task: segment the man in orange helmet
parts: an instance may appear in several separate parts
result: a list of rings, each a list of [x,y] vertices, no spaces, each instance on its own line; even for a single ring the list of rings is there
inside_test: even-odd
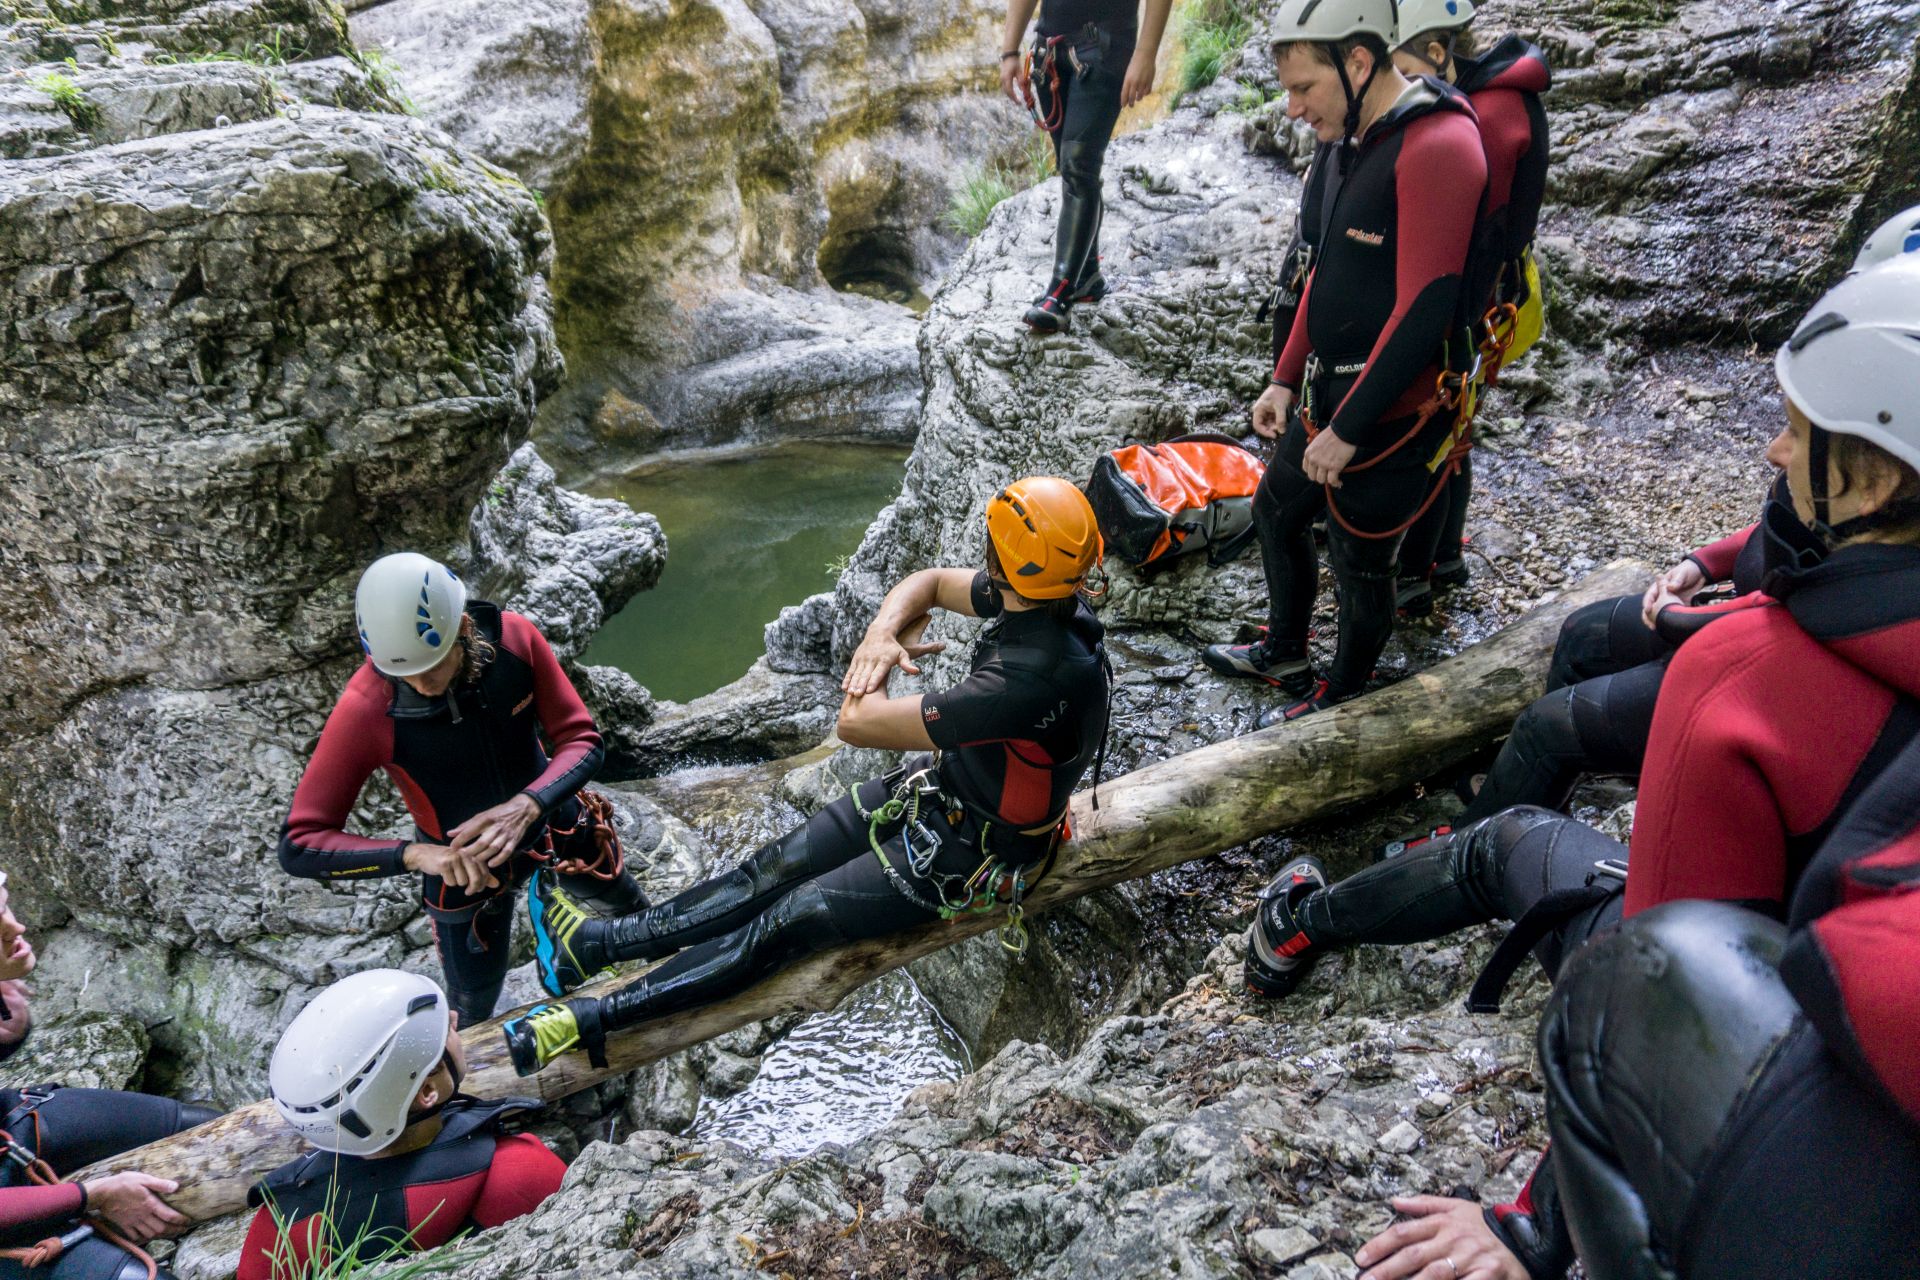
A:
[[[1066,479],[1036,476],[1011,484],[988,502],[985,569],[929,568],[910,575],[889,593],[848,666],[837,734],[848,745],[917,753],[886,775],[869,780],[735,867],[651,908],[611,919],[590,917],[548,876],[537,877],[529,896],[542,984],[559,997],[611,963],[674,956],[609,996],[543,1004],[503,1028],[517,1070],[528,1075],[577,1046],[602,1066],[607,1032],[715,1002],[747,988],[809,953],[971,911],[1007,909],[1006,945],[1023,950],[1019,897],[1044,873],[1060,841],[1069,797],[1104,744],[1110,679],[1100,625],[1087,606],[1082,589],[1103,553],[1093,511],[1083,493]],[[942,692],[889,698],[886,685],[895,668],[917,675],[917,660],[945,646],[922,641],[934,607],[993,620],[975,644],[969,677]]]

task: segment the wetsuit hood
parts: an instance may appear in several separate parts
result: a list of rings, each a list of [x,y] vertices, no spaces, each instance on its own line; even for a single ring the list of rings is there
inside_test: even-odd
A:
[[[1535,94],[1543,94],[1550,86],[1550,72],[1543,52],[1535,45],[1511,33],[1476,58],[1455,56],[1456,76],[1455,88],[1469,95],[1492,89],[1506,89]]]
[[[1405,128],[1417,119],[1441,111],[1457,111],[1472,118],[1475,114],[1465,92],[1435,77],[1423,75],[1413,79],[1413,87],[1369,126],[1358,145],[1365,147],[1374,145],[1394,132]]]
[[[1920,697],[1920,664],[1912,659],[1920,643],[1920,547],[1867,543],[1844,546],[1810,568],[1777,570],[1768,577],[1767,593],[1784,602],[1799,627],[1820,645],[1883,684],[1910,697]]]

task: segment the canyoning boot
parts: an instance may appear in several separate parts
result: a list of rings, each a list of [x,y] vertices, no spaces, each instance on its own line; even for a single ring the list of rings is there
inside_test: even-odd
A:
[[[1055,281],[1052,287],[1033,302],[1024,315],[1024,322],[1035,332],[1051,334],[1069,332],[1070,324],[1072,281],[1062,278]]]
[[[1307,657],[1283,658],[1273,654],[1265,638],[1249,644],[1231,645],[1217,644],[1208,646],[1201,652],[1204,665],[1224,676],[1260,679],[1292,696],[1300,696],[1309,692],[1314,684],[1310,661]]]
[[[1391,841],[1382,846],[1376,853],[1375,862],[1384,862],[1426,845],[1436,839],[1453,834],[1454,829],[1447,824],[1432,829],[1425,835]]]
[[[1406,619],[1416,619],[1430,617],[1434,611],[1434,594],[1433,583],[1427,576],[1397,578],[1395,603],[1397,616]]]
[[[1295,916],[1295,909],[1307,895],[1328,885],[1324,865],[1315,857],[1303,856],[1289,863],[1261,890],[1255,918],[1249,928],[1244,972],[1248,988],[1268,998],[1284,997],[1296,989],[1310,971],[1317,955]]]
[[[1334,695],[1330,690],[1328,681],[1319,678],[1304,695],[1280,707],[1271,708],[1259,717],[1258,728],[1263,729],[1290,722],[1349,700],[1356,694]]]
[[[504,1022],[501,1029],[516,1073],[521,1076],[533,1075],[564,1053],[580,1047],[599,1057],[601,1046],[588,1042],[598,1034],[598,1000],[580,999],[557,1004],[534,1005],[524,1015]]]
[[[1109,290],[1103,274],[1096,264],[1089,275],[1084,277],[1074,286],[1069,301],[1074,305],[1096,302],[1104,298]]]
[[[1099,276],[1096,246],[1103,214],[1103,203],[1063,192],[1056,234],[1056,256],[1050,288],[1028,308],[1023,320],[1033,331],[1043,333],[1069,332],[1071,307],[1092,287]],[[1105,292],[1104,279],[1098,279],[1101,296]]]
[[[1469,582],[1470,576],[1464,556],[1455,559],[1438,562],[1434,565],[1430,580],[1432,588],[1436,590],[1449,590],[1464,586]]]

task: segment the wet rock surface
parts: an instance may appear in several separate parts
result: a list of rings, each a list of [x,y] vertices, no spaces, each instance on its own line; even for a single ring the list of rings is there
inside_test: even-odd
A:
[[[1018,150],[1027,122],[989,91],[1000,9],[977,0],[956,7],[729,0],[646,6],[615,0],[548,0],[532,5],[488,3],[390,3],[362,9],[352,20],[356,40],[386,52],[413,103],[465,145],[544,190],[559,247],[554,279],[571,384],[543,408],[542,444],[567,475],[612,470],[660,448],[812,436],[910,438],[919,385],[913,317],[901,307],[831,291],[849,284],[905,295],[947,263],[957,245],[939,221],[966,165]]]

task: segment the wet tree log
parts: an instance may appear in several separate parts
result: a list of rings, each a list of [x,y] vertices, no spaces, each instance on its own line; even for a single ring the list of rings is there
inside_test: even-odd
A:
[[[1640,589],[1651,575],[1646,565],[1618,561],[1483,642],[1414,676],[1326,713],[1196,750],[1103,783],[1097,812],[1084,792],[1074,800],[1072,820],[1075,837],[1061,852],[1054,870],[1027,900],[1031,911],[1162,870],[1389,794],[1451,765],[1502,733],[1540,691],[1559,624],[1578,605]],[[529,1080],[515,1076],[496,1020],[464,1032],[470,1074],[464,1088],[480,1096],[528,1095],[559,1099],[755,1020],[797,1011],[830,1010],[848,993],[882,973],[999,924],[1001,912],[946,922],[820,954],[726,1003],[630,1029],[609,1041],[609,1069],[595,1070],[581,1053],[569,1054]],[[250,1184],[303,1149],[268,1102],[261,1102],[88,1170],[82,1176],[135,1167],[183,1184],[171,1202],[199,1220],[240,1209]]]

